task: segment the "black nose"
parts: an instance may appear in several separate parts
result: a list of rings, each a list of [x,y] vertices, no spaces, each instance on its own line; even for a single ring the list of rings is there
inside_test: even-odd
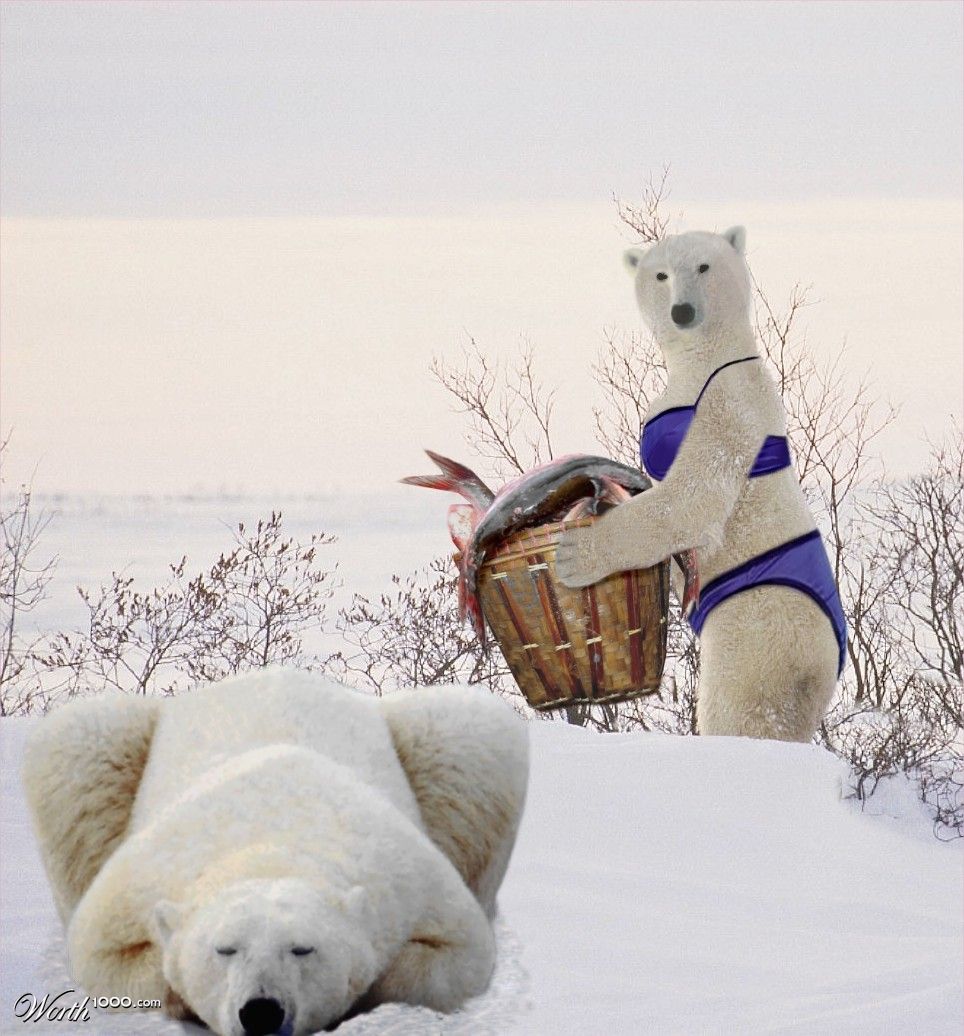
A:
[[[678,326],[682,327],[691,323],[695,316],[695,310],[693,306],[687,303],[674,305],[671,310],[671,315],[673,320]]]
[[[246,1002],[239,1011],[239,1019],[247,1036],[268,1036],[278,1031],[284,1023],[285,1013],[279,1002],[272,998],[255,998]]]

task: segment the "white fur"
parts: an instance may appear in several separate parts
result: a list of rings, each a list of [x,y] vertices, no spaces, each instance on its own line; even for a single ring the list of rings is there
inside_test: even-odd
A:
[[[812,530],[816,525],[792,468],[752,479],[746,476],[766,435],[785,435],[785,414],[777,387],[760,360],[730,366],[711,381],[671,469],[662,482],[601,518],[592,528],[569,533],[557,551],[557,573],[568,586],[588,585],[615,571],[651,566],[680,551],[696,547],[702,583],[781,543]],[[697,713],[699,732],[809,741],[826,710],[837,680],[838,647],[830,622],[813,599],[792,588],[764,585],[733,596],[710,612],[701,634],[701,672]],[[750,320],[750,279],[744,256],[746,232],[739,226],[720,234],[696,232],[670,237],[648,249],[631,249],[624,258],[634,277],[637,302],[663,353],[668,375],[666,391],[654,401],[647,419],[673,406],[692,405],[712,372],[728,361],[759,354]],[[671,317],[673,305],[692,304],[696,314],[692,324],[680,329]]]
[[[202,1018],[215,1032],[241,1036],[240,1008],[255,997],[276,999],[285,1011],[287,1033],[316,1032],[356,1006],[397,999],[449,1012],[486,988],[495,959],[490,919],[521,816],[527,775],[526,728],[508,707],[480,689],[436,688],[381,701],[358,694],[309,673],[276,670],[235,678],[191,695],[157,702],[104,698],[70,704],[44,721],[28,749],[24,777],[47,870],[66,923],[72,976],[93,994],[163,997],[172,1014]]]

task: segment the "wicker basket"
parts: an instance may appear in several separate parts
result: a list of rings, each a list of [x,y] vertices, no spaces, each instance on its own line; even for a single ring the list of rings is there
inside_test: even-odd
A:
[[[529,528],[508,538],[498,550],[490,554],[480,570],[479,595],[483,612],[529,705],[538,710],[551,710],[579,703],[602,703],[622,701],[656,692],[660,684],[666,653],[669,561],[649,569],[617,573],[592,586],[581,589],[570,589],[555,580],[554,563],[556,546],[563,531],[592,524],[593,517]]]

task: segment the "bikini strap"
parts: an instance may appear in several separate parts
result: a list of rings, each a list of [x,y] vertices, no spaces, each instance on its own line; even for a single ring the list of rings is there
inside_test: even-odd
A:
[[[753,360],[757,360],[762,358],[756,354],[727,362],[719,367],[710,374],[693,405],[693,410],[695,411],[704,393],[715,376],[723,370],[732,365]]]

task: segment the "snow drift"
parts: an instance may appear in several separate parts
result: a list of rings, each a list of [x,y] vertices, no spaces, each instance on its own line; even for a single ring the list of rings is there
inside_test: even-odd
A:
[[[960,1033],[962,1026],[962,911],[964,904],[961,845],[938,843],[912,796],[891,796],[895,817],[867,816],[843,798],[847,774],[844,764],[818,747],[741,739],[681,738],[650,734],[598,735],[558,723],[532,723],[532,780],[525,819],[500,900],[499,965],[490,991],[453,1017],[390,1004],[339,1028],[348,1036],[388,1033],[819,1033]],[[71,989],[54,908],[35,848],[18,776],[24,736],[34,720],[7,719],[0,723],[3,808],[2,819],[0,1032],[23,1030],[13,1011],[17,997]],[[109,1034],[202,1032],[152,1014],[95,1014],[86,1031]],[[67,1022],[29,1024],[31,1032],[64,1032]]]

